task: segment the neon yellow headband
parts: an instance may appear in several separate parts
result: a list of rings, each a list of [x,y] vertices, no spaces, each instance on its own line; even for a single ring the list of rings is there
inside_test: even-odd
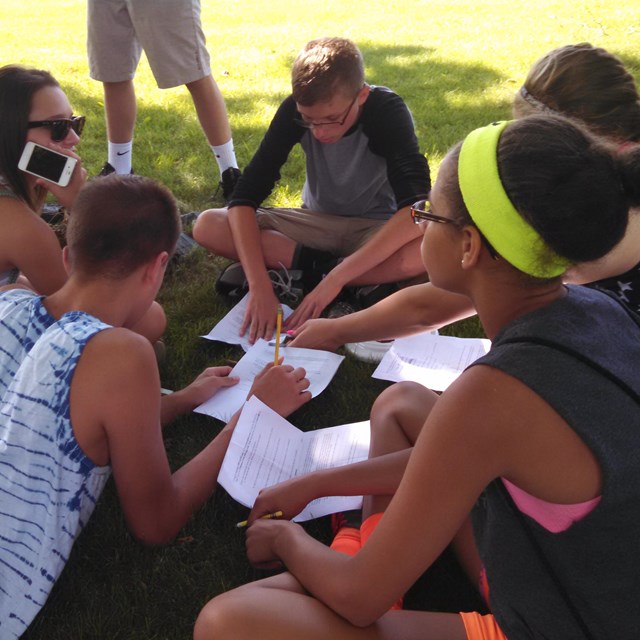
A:
[[[497,151],[500,135],[510,121],[501,121],[475,130],[468,135],[462,145],[458,166],[459,183],[464,202],[474,223],[499,254],[512,265],[524,273],[540,278],[551,278],[563,274],[571,263],[551,250],[538,233],[515,209],[504,189],[500,179],[497,161]]]

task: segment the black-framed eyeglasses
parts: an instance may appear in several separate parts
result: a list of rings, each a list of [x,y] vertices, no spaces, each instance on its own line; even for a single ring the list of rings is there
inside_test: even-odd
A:
[[[336,127],[343,126],[349,115],[361,92],[358,92],[340,119],[330,121],[318,122],[310,122],[300,118],[294,118],[295,123],[300,126],[312,130],[318,127],[327,127],[334,126]]]
[[[452,224],[459,227],[461,225],[458,221],[436,214],[431,211],[431,203],[427,200],[420,200],[412,205],[410,209],[411,217],[415,224],[422,224],[426,222],[433,222],[443,224]]]
[[[443,224],[451,224],[459,228],[463,227],[464,223],[458,220],[447,218],[431,212],[431,203],[427,200],[420,200],[412,205],[410,209],[411,217],[415,224],[422,224],[428,222],[433,222]],[[499,259],[499,255],[481,231],[478,228],[478,232],[490,255],[495,260]]]
[[[27,124],[29,129],[33,128],[46,127],[50,129],[51,133],[51,139],[57,143],[65,139],[71,128],[79,136],[81,135],[85,124],[86,116],[73,116],[70,118],[65,118],[50,120],[31,121]]]

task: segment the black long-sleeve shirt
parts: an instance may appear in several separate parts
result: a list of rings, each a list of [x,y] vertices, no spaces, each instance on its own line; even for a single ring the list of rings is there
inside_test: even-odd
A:
[[[343,215],[387,219],[399,209],[427,196],[431,186],[428,162],[420,152],[410,111],[402,99],[387,88],[373,86],[362,108],[359,119],[343,138],[332,144],[318,143],[311,131],[294,122],[300,116],[292,96],[285,99],[276,113],[256,153],[238,182],[229,206],[245,205],[257,208],[269,196],[280,176],[280,171],[296,143],[300,143],[306,155],[306,179],[303,191],[303,206],[314,211]]]

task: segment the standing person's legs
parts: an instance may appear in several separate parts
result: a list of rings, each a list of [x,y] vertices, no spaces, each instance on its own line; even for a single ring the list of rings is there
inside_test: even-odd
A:
[[[136,37],[135,29],[125,0],[88,0],[88,27],[87,46],[91,78],[103,82],[108,142],[108,160],[101,173],[129,173],[131,169],[132,143],[136,116],[136,99],[133,80],[142,49]]]
[[[132,19],[159,88],[168,88],[185,85],[190,92],[200,124],[218,163],[221,176],[229,168],[238,170],[226,108],[223,97],[211,73],[210,58],[206,45],[206,39],[201,25],[199,0],[131,0]],[[236,180],[238,172],[233,172]]]
[[[103,82],[105,116],[107,128],[108,146],[108,164],[112,166],[117,174],[127,174],[132,172],[132,158],[133,136],[137,112],[135,89],[132,79],[121,82]]]
[[[185,85],[190,92],[199,121],[208,142],[212,147],[224,145],[231,140],[231,132],[225,102],[217,84],[211,74]]]
[[[211,74],[186,85],[191,95],[200,124],[218,165],[225,203],[230,199],[240,174],[236,158],[225,102],[217,84]]]
[[[121,144],[132,141],[137,111],[135,89],[132,79],[119,82],[103,82],[104,101],[108,141]]]

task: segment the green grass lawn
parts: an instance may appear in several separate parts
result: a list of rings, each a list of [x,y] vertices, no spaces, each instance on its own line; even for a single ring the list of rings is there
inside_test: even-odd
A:
[[[406,99],[414,115],[421,147],[427,155],[434,175],[446,150],[473,128],[509,116],[511,100],[533,62],[552,48],[585,40],[619,54],[636,78],[640,78],[638,0],[507,2],[423,0],[399,0],[395,2],[328,0],[322,3],[246,0],[242,2],[203,2],[203,18],[214,74],[225,97],[241,167],[251,158],[279,102],[288,94],[292,59],[307,40],[324,35],[343,35],[356,41],[364,53],[368,82],[390,86]],[[262,575],[249,567],[244,555],[243,538],[233,525],[247,513],[221,490],[194,516],[174,544],[161,549],[142,547],[128,535],[111,482],[46,606],[25,637],[32,639],[186,639],[201,606],[216,594]],[[88,78],[86,55],[86,3],[82,0],[25,0],[0,3],[0,64],[19,63],[50,69],[66,90],[76,113],[87,115],[87,124],[79,151],[90,174],[96,174],[107,158],[101,85]],[[135,172],[156,178],[170,186],[186,212],[221,204],[221,195],[215,195],[218,178],[214,160],[201,132],[185,88],[159,91],[143,58],[136,80],[139,110],[134,149]],[[163,387],[175,388],[189,382],[203,367],[239,357],[239,350],[200,339],[229,308],[215,296],[212,283],[223,261],[200,250],[180,263],[166,281],[160,296],[168,314],[167,357],[161,368]],[[291,417],[296,426],[309,429],[367,418],[372,401],[386,385],[370,378],[372,367],[347,358],[329,389]],[[418,584],[407,604],[451,611],[478,605],[447,556]],[[182,418],[165,432],[171,464],[176,468],[202,448],[222,427],[217,421],[193,414]],[[295,152],[270,200],[275,205],[297,204],[303,179],[302,153]],[[478,323],[471,319],[447,329],[454,335],[482,335]],[[327,518],[308,524],[309,531],[325,540],[330,533]]]

